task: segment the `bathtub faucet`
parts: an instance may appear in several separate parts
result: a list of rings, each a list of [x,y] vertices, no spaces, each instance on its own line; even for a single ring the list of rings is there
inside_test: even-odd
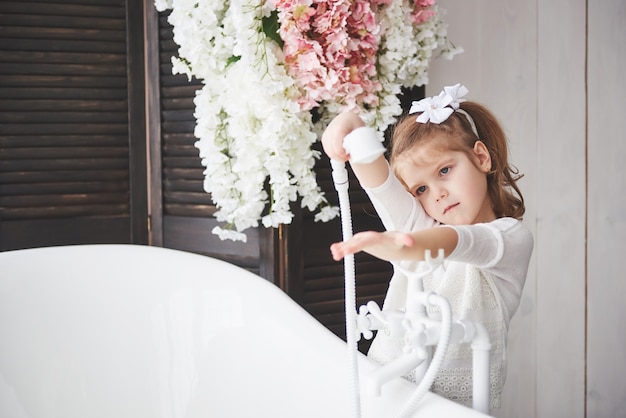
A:
[[[372,371],[364,380],[364,389],[369,396],[380,396],[382,386],[393,378],[404,376],[413,376],[418,384],[415,394],[405,409],[406,413],[416,408],[424,393],[429,390],[441,366],[448,345],[451,340],[457,343],[470,343],[473,351],[473,408],[483,412],[489,412],[489,355],[491,347],[487,331],[483,324],[466,321],[453,321],[450,305],[447,299],[433,292],[424,292],[423,287],[423,278],[431,273],[443,263],[444,257],[442,249],[436,258],[432,258],[428,250],[425,255],[425,269],[419,273],[409,272],[397,265],[393,266],[404,273],[407,278],[406,310],[381,310],[374,300],[360,307],[356,321],[358,337],[373,338],[373,331],[384,332],[388,338],[398,341],[403,348],[396,358]],[[436,320],[428,317],[426,307],[436,305],[441,313],[441,320]],[[430,353],[433,346],[437,346],[434,356]]]
[[[393,266],[404,273],[407,277],[407,287],[406,306],[405,310],[381,310],[377,304],[373,301],[368,302],[365,306],[360,306],[357,318],[357,327],[358,337],[362,336],[367,339],[372,338],[374,329],[385,334],[388,338],[397,342],[402,345],[402,353],[393,360],[373,371],[365,380],[366,390],[371,396],[379,396],[382,385],[394,378],[407,375],[414,375],[417,382],[422,380],[430,363],[431,357],[428,347],[439,343],[442,322],[429,318],[426,312],[426,306],[431,305],[445,304],[442,309],[449,309],[449,304],[445,299],[432,292],[424,292],[422,279],[443,264],[444,254],[441,249],[436,258],[432,258],[429,250],[425,254],[425,269],[419,273],[405,271],[400,265]],[[450,322],[445,327],[450,329]]]
[[[361,325],[368,324],[379,332],[383,332],[389,339],[398,341],[401,346],[401,351],[396,358],[372,371],[364,380],[364,389],[369,396],[380,396],[382,386],[394,378],[405,376],[412,376],[417,383],[424,380],[429,367],[433,368],[430,347],[438,345],[438,351],[445,352],[451,331],[451,314],[448,301],[444,298],[431,292],[423,292],[417,296],[423,298],[425,303],[439,306],[442,311],[447,309],[448,315],[444,315],[443,321],[432,320],[420,311],[414,312],[395,310],[381,310],[375,302],[371,301],[366,305],[365,309],[360,309],[359,316]],[[362,334],[366,338],[371,337],[372,330],[367,330]],[[462,335],[458,329],[455,334]],[[432,374],[437,375],[435,369]]]

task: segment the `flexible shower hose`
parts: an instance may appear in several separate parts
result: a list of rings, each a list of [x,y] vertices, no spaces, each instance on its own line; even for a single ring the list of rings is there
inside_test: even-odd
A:
[[[354,255],[344,256],[345,296],[346,336],[348,348],[348,353],[352,383],[353,417],[361,418],[360,382],[358,367],[358,348],[355,268]],[[442,328],[436,352],[425,374],[414,393],[401,411],[398,418],[409,417],[416,408],[432,384],[441,366],[450,339],[451,327],[451,309],[448,300],[434,293],[428,296],[428,302],[439,306],[442,314]],[[342,227],[343,241],[350,239],[353,234],[351,211],[348,191],[349,187],[349,179],[345,163],[331,160],[332,174],[334,184],[338,194]]]
[[[358,344],[356,323],[357,319],[356,304],[356,285],[354,255],[344,256],[345,296],[346,336],[348,348],[348,353],[352,383],[352,391],[353,413],[354,418],[360,418],[361,414],[360,391],[360,383],[358,369]],[[342,235],[344,241],[350,239],[353,233],[352,222],[348,190],[349,186],[348,173],[344,163],[333,160],[331,160],[332,171],[332,175],[335,186],[338,193],[342,227]]]

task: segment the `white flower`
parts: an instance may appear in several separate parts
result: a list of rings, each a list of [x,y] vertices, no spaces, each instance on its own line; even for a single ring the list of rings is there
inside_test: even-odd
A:
[[[184,61],[176,57],[171,57],[172,69],[172,74],[176,75],[177,74],[183,74],[187,75],[188,81],[192,81],[191,80],[193,76],[192,70],[188,64]]]
[[[223,229],[219,226],[213,227],[212,233],[218,235],[221,240],[229,239],[234,241],[238,241],[247,242],[247,237],[245,234],[229,229]]]
[[[338,216],[339,216],[339,208],[335,206],[324,206],[321,211],[315,215],[315,221],[318,221],[327,222],[333,219]]]
[[[172,58],[172,71],[202,80],[203,86],[194,97],[196,125],[194,134],[198,139],[195,144],[204,167],[204,190],[210,194],[217,208],[215,218],[227,225],[213,230],[221,239],[245,240],[244,230],[262,224],[266,227],[289,223],[294,219],[289,205],[300,198],[302,207],[315,212],[315,220],[328,221],[339,215],[338,209],[329,204],[316,181],[314,166],[320,153],[311,149],[331,119],[339,112],[350,109],[359,111],[364,121],[378,131],[381,140],[386,129],[402,112],[398,95],[402,86],[412,87],[426,83],[428,65],[436,48],[453,53],[446,37],[446,29],[434,8],[435,16],[416,26],[410,21],[411,1],[395,0],[376,8],[378,30],[373,33],[378,43],[376,84],[367,99],[369,104],[365,106],[340,89],[330,88],[319,97],[307,97],[321,104],[315,109],[318,119],[314,124],[310,112],[301,110],[299,102],[309,93],[300,89],[285,67],[285,55],[279,45],[265,34],[262,22],[273,15],[274,1],[242,0],[155,0],[156,10],[172,9],[167,21],[173,26],[174,41],[179,45],[177,57]],[[332,87],[340,83],[338,73],[328,70],[327,85]]]
[[[173,6],[173,0],[155,0],[155,7],[157,11],[161,12],[167,9],[171,9]]]

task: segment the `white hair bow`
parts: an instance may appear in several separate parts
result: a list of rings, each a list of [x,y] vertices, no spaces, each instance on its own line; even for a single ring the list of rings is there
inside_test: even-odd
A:
[[[446,86],[442,92],[437,96],[428,97],[412,103],[409,114],[422,112],[415,120],[420,123],[433,122],[431,123],[439,124],[447,119],[455,110],[459,108],[461,102],[466,100],[461,98],[468,93],[468,89],[459,83],[453,86]]]

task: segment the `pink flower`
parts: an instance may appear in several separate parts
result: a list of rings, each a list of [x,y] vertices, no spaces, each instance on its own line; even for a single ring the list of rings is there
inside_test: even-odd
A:
[[[293,13],[293,17],[295,22],[295,26],[302,32],[307,32],[311,27],[310,22],[310,18],[315,15],[316,11],[315,9],[304,4],[300,4],[295,7]]]
[[[419,10],[416,12],[411,14],[411,20],[416,24],[424,23],[425,22],[435,15],[435,12],[431,10]]]
[[[429,8],[435,4],[435,0],[417,0],[414,4],[414,9],[411,15],[411,21],[416,24],[420,24],[425,22],[432,18],[435,14],[435,12]]]
[[[278,14],[280,27],[279,34],[284,43],[283,50],[288,74],[294,79],[302,94],[298,100],[301,110],[309,110],[321,105],[323,101],[333,101],[348,109],[378,105],[378,94],[382,89],[382,84],[377,79],[377,56],[381,33],[376,11],[389,4],[394,0],[273,0]],[[429,9],[436,0],[415,0],[411,18],[415,25],[426,21],[435,14]]]

